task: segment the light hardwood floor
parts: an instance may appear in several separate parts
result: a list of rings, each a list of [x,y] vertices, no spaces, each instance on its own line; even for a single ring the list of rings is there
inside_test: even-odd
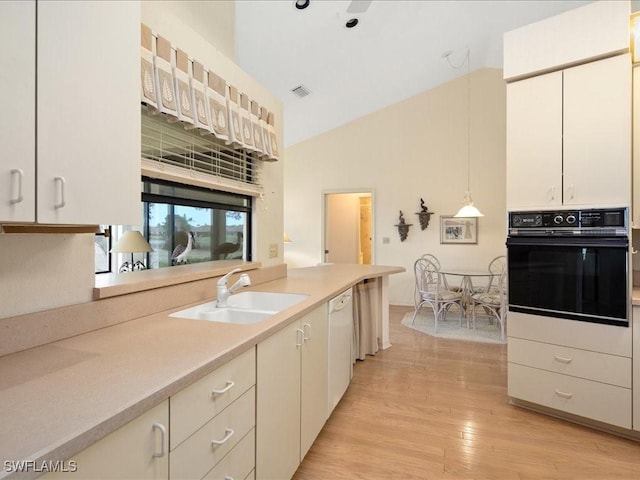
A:
[[[352,383],[294,476],[296,480],[353,479],[527,479],[629,479],[640,480],[640,443],[590,429],[513,406],[508,403],[507,386],[506,346],[463,342],[433,338],[399,325],[404,314],[412,308],[391,306],[390,327],[392,347],[356,364]]]

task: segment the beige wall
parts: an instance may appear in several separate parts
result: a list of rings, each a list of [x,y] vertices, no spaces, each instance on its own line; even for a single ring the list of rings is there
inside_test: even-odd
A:
[[[0,318],[4,318],[58,307],[91,301],[94,282],[94,249],[92,237],[87,235],[38,235],[0,235]],[[232,61],[235,54],[234,38],[235,6],[231,1],[202,2],[202,7],[220,13],[216,24],[197,22],[197,8],[186,8],[185,2],[143,1],[142,6],[142,21],[170,40],[173,45],[186,51],[191,57],[199,60],[208,68],[214,69],[229,82],[275,113],[279,142],[283,146],[283,107],[281,101],[256,82]],[[283,165],[282,161],[266,163],[263,175],[264,197],[255,202],[253,225],[253,260],[261,262],[265,266],[283,263],[282,241],[283,231],[282,195]],[[277,256],[270,259],[269,251],[272,244],[276,244]],[[218,23],[226,25],[227,30],[211,31]],[[211,39],[221,42],[214,47]],[[200,28],[204,33],[200,33],[194,28]]]
[[[180,23],[201,34],[205,41],[216,46],[217,50],[230,60],[235,61],[236,56],[235,41],[235,0],[165,0],[159,1],[145,0],[140,3],[143,18],[163,16],[172,19],[180,19]]]
[[[365,189],[373,191],[374,231],[374,263],[405,266],[408,273],[390,276],[390,303],[395,304],[413,304],[412,262],[423,253],[430,252],[438,256],[445,266],[485,268],[493,257],[505,253],[506,215],[505,193],[506,91],[501,70],[486,69],[471,74],[471,187],[475,203],[486,216],[479,220],[478,245],[441,245],[439,239],[440,215],[454,215],[461,205],[467,179],[466,134],[466,76],[291,147],[285,151],[285,229],[294,242],[287,245],[285,261],[289,266],[312,265],[322,261],[322,204],[324,191]],[[421,231],[416,213],[420,210],[420,198],[424,199],[430,211],[434,211],[428,229]],[[412,223],[407,240],[401,243],[396,226],[400,209],[408,223]],[[386,236],[389,244],[382,243]]]

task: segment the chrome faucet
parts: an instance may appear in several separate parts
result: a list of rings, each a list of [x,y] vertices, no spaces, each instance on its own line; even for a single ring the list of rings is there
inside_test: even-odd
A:
[[[241,287],[245,287],[251,285],[250,277],[245,273],[241,274],[239,279],[229,288],[227,288],[227,283],[230,276],[242,270],[240,268],[236,268],[225,275],[217,281],[217,308],[226,307],[229,296]]]

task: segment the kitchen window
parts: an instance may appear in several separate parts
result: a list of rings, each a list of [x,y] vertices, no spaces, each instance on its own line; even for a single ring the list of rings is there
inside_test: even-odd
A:
[[[144,224],[141,232],[154,251],[147,253],[134,253],[134,260],[142,260],[148,268],[162,268],[176,265],[228,259],[250,260],[251,231],[250,227],[251,211],[251,196],[225,192],[142,177],[142,204]],[[96,273],[105,272],[103,256],[105,248],[105,240],[96,236]],[[117,254],[111,253],[109,263],[112,271],[117,272],[121,264],[131,260],[131,254]],[[111,244],[115,245],[120,235],[127,229],[120,226],[114,226],[111,230]]]

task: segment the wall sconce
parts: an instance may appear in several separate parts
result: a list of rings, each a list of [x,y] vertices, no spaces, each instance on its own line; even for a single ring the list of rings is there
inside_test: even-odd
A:
[[[153,251],[152,248],[139,231],[133,230],[125,231],[114,247],[110,251],[114,253],[131,253],[131,262],[125,261],[121,266],[117,272],[120,273],[138,270],[143,270],[147,268],[143,261],[139,260],[134,263],[133,254],[136,253],[144,253]]]
[[[420,197],[420,203],[421,211],[415,213],[418,215],[421,228],[421,230],[425,230],[428,226],[430,220],[430,216],[436,212],[428,212],[428,207],[425,205],[424,200]]]
[[[395,225],[398,229],[399,234],[401,242],[403,242],[407,238],[409,230],[409,227],[413,225],[411,224],[406,224],[403,214],[403,213],[400,209],[399,214],[399,223]]]

